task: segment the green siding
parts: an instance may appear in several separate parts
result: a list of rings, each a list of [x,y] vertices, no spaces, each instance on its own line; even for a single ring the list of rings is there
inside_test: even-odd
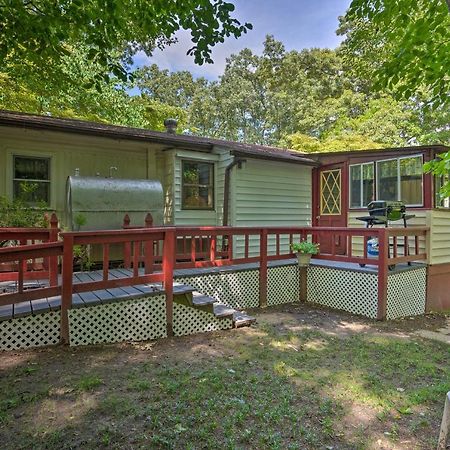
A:
[[[249,159],[243,165],[241,169],[234,167],[231,180],[232,189],[231,216],[233,226],[311,226],[311,218],[312,187],[311,174],[311,168],[295,164]],[[234,244],[235,255],[243,255],[243,238],[236,238]],[[250,242],[250,254],[256,254],[259,250],[259,238],[252,238]],[[275,243],[274,238],[269,238],[269,253],[273,253],[275,249]],[[288,237],[281,240],[281,247],[285,252],[288,248]]]
[[[51,161],[50,165],[51,200],[50,209],[55,211],[62,222],[65,216],[66,190],[66,181],[68,176],[74,174],[75,168],[79,168],[81,176],[95,176],[98,172],[101,177],[109,177],[109,167],[114,166],[119,169],[113,174],[115,178],[123,178],[146,179],[150,173],[152,179],[163,181],[163,168],[153,170],[154,158],[149,159],[148,154],[158,152],[159,147],[146,143],[89,136],[85,136],[69,133],[31,130],[8,127],[0,127],[0,195],[12,198],[13,156],[18,155],[42,157],[49,157]]]

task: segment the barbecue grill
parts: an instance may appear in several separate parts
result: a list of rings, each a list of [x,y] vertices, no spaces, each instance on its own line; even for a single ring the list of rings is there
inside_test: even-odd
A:
[[[394,221],[403,220],[405,229],[407,226],[407,221],[416,216],[406,214],[406,207],[404,203],[400,201],[394,201],[378,200],[370,202],[367,206],[369,214],[369,216],[357,217],[357,219],[365,222],[367,228],[371,227],[374,225],[385,225],[387,228],[389,221]]]
[[[404,227],[407,228],[407,221],[416,216],[406,214],[406,207],[404,203],[400,201],[394,201],[379,200],[370,202],[367,206],[369,214],[369,216],[357,217],[357,219],[366,222],[366,228],[370,228],[376,225],[383,225],[388,228],[389,222],[403,220]],[[369,237],[366,243],[368,256],[378,256],[378,239],[376,238]],[[395,265],[388,266],[390,270],[394,269]],[[405,256],[408,252],[408,248],[405,246]],[[391,243],[388,247],[388,251],[390,251]],[[365,264],[360,264],[361,268],[365,266]],[[409,261],[407,265],[412,265]]]

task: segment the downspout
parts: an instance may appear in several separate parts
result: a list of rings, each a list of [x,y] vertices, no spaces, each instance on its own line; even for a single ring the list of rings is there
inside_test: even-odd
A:
[[[229,209],[230,187],[230,181],[231,171],[236,164],[240,170],[241,166],[242,168],[242,163],[247,161],[245,159],[237,158],[232,161],[225,169],[224,189],[223,210],[223,226],[228,226],[229,216]]]

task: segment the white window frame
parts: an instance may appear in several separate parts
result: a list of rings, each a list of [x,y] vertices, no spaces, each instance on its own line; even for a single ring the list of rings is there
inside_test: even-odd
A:
[[[397,197],[397,201],[402,201],[401,183],[400,166],[400,160],[406,159],[421,158],[421,162],[423,165],[423,154],[416,154],[414,155],[410,155],[393,158],[385,159],[376,161],[376,172],[374,173],[376,182],[375,190],[376,192],[376,199],[379,200],[379,186],[378,167],[379,163],[396,160],[397,162],[397,190],[398,194]],[[422,200],[420,204],[406,204],[406,206],[413,207],[422,207],[424,203],[423,184],[423,172],[421,175],[421,200]]]
[[[363,166],[368,165],[372,165],[374,173],[374,177],[373,178],[375,182],[375,166],[373,161],[369,162],[354,164],[349,165],[349,181],[348,185],[349,193],[349,209],[359,209],[364,208],[368,205],[363,205]],[[352,181],[350,176],[351,168],[358,166],[359,166],[361,171],[360,188],[360,193],[359,206],[351,206],[351,190],[352,186],[351,185]]]
[[[216,165],[215,161],[208,159],[198,158],[180,157],[180,170],[181,174],[180,195],[181,195],[180,202],[180,206],[182,211],[205,211],[210,212],[216,210]],[[190,163],[207,164],[213,167],[211,172],[212,178],[210,187],[212,188],[212,201],[213,203],[211,207],[204,208],[194,207],[187,207],[183,204],[184,192],[185,186],[183,182],[183,166],[185,162]]]
[[[53,167],[52,166],[52,157],[49,155],[38,155],[30,153],[21,153],[12,152],[11,155],[12,178],[11,189],[11,198],[14,199],[14,183],[17,181],[25,181],[41,183],[48,183],[49,187],[48,192],[49,197],[46,202],[49,209],[51,207],[54,196],[52,190],[53,185],[52,180]],[[49,177],[48,180],[36,179],[30,179],[24,180],[20,178],[15,178],[15,162],[16,158],[39,159],[43,160],[47,160],[48,164]]]

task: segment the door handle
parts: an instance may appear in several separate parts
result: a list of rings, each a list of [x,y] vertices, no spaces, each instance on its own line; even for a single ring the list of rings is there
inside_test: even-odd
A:
[[[316,220],[319,220],[320,218],[320,216],[316,216]]]

